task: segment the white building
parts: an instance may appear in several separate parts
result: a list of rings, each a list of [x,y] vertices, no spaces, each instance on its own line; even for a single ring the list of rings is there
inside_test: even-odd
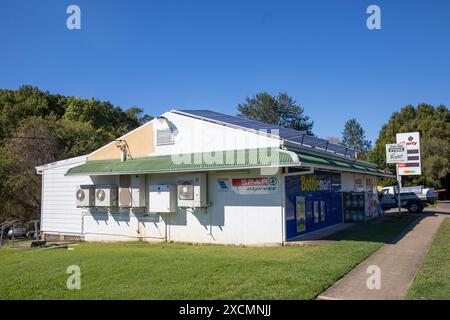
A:
[[[354,159],[353,151],[304,134],[300,132],[204,110],[172,110],[134,130],[88,155],[39,166],[36,171],[42,175],[42,200],[41,227],[44,238],[83,239],[87,241],[174,241],[229,244],[281,244],[304,234],[351,220],[364,220],[378,215],[374,193],[378,176],[387,176],[372,164]],[[356,190],[360,193],[345,193]]]

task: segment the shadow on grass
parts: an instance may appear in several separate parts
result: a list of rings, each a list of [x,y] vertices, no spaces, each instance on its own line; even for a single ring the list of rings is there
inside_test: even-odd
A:
[[[345,240],[350,241],[356,241],[377,242],[393,244],[397,243],[399,241],[410,231],[424,218],[433,214],[424,214],[416,215],[401,213],[403,214],[388,214],[379,218],[374,219],[367,222],[358,224],[350,228],[332,234],[323,238],[323,240],[341,241]]]

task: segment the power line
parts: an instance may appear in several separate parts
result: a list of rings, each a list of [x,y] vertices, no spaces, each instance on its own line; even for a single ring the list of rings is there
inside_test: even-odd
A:
[[[21,136],[0,136],[0,139],[22,139],[39,140],[56,140],[56,138],[52,137],[39,137]]]

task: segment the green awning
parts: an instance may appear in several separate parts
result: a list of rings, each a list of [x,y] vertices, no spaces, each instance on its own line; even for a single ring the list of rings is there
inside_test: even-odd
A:
[[[302,153],[303,154],[298,154],[298,156],[302,166],[319,168],[330,169],[341,171],[345,171],[373,175],[391,177],[391,174],[387,174],[382,170],[377,169],[375,165],[367,164],[350,160],[348,161],[340,160],[336,160],[319,156],[306,154]]]
[[[371,174],[379,176],[391,176],[376,168],[374,165],[357,162],[353,160],[336,160],[328,157],[302,153],[296,153],[280,149],[274,149],[277,153],[270,149],[254,149],[223,151],[219,151],[208,153],[194,153],[177,155],[173,156],[169,155],[153,156],[122,161],[118,160],[96,160],[88,161],[84,164],[69,169],[66,175],[107,175],[151,173],[183,172],[198,171],[243,169],[270,167],[311,167],[319,169],[323,169],[352,172],[364,174]]]
[[[208,153],[196,153],[176,155],[174,156],[169,155],[153,156],[135,159],[130,159],[126,161],[114,160],[99,160],[87,161],[85,164],[69,169],[66,175],[100,175],[123,174],[150,173],[176,172],[187,171],[218,170],[231,169],[292,166],[299,165],[297,157],[295,153],[279,149],[275,149],[278,152],[272,152],[274,149],[253,149],[224,151],[219,151]]]

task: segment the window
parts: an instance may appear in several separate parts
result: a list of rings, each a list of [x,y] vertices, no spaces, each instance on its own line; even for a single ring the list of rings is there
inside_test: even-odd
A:
[[[174,144],[174,137],[172,131],[169,129],[158,129],[157,132],[157,139],[156,143],[158,146],[163,145],[169,145]]]

